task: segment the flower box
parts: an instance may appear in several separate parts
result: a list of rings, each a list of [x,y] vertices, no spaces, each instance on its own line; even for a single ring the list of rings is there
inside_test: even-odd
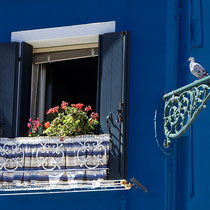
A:
[[[109,135],[88,135],[84,136],[68,137],[61,139],[57,137],[24,137],[11,139],[5,138],[0,138],[0,186],[6,186],[10,185],[15,186],[26,185],[24,186],[33,185],[37,186],[50,185],[68,185],[72,184],[72,186],[78,183],[86,184],[91,180],[106,179],[107,175],[107,165],[109,157],[109,142],[110,138]]]

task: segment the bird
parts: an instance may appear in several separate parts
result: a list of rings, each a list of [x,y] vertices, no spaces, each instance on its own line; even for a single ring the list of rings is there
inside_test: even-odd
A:
[[[201,79],[207,76],[208,76],[208,72],[205,70],[203,66],[198,63],[195,62],[195,58],[193,57],[191,57],[187,60],[190,61],[189,67],[192,74],[199,79]]]
[[[187,60],[190,61],[189,67],[191,72],[196,78],[201,79],[208,76],[209,75],[208,73],[201,64],[195,62],[195,58],[193,57],[191,57]],[[209,85],[207,86],[210,86],[210,82],[206,83]]]

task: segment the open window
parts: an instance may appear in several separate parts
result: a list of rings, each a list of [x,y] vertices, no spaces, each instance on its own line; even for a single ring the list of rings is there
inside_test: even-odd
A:
[[[47,110],[52,107],[58,106],[63,100],[70,102],[74,104],[81,102],[87,105],[91,104],[94,110],[96,109],[97,77],[98,69],[97,71],[98,63],[98,44],[93,45],[83,45],[83,49],[79,49],[69,50],[70,47],[66,47],[67,51],[61,51],[55,48],[54,47],[54,51],[49,52],[34,53],[33,60],[32,76],[31,95],[31,117],[34,119],[39,116],[40,121],[43,122]],[[75,48],[79,46],[74,46]]]
[[[44,114],[50,107],[58,105],[63,99],[72,103],[82,102],[86,104],[91,104],[100,116],[100,126],[96,133],[101,134],[109,134],[111,139],[110,146],[109,161],[108,165],[109,171],[107,179],[111,180],[121,179],[127,177],[127,149],[128,127],[128,32],[116,32],[99,35],[98,43],[78,49],[76,46],[67,46],[63,48],[33,49],[32,46],[26,43],[14,43],[0,44],[0,90],[0,101],[0,133],[1,137],[11,137],[26,136],[27,132],[26,124],[31,114],[33,118],[38,117],[44,121]],[[19,55],[19,48],[21,48],[21,55]]]

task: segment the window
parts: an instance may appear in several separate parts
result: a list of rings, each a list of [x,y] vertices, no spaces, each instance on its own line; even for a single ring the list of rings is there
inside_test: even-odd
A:
[[[64,47],[57,49],[36,49],[36,51],[33,55],[32,80],[31,90],[31,107],[30,116],[34,119],[38,116],[41,122],[47,119],[44,119],[46,111],[50,108],[60,105],[63,100],[74,104],[80,102],[84,103],[86,105],[91,105],[95,111],[96,109],[97,78],[98,56],[98,43],[93,44],[78,45],[65,46],[66,50],[64,52]],[[71,51],[70,48],[75,48]]]
[[[5,137],[26,136],[26,125],[29,118],[31,109],[36,110],[35,112],[43,107],[43,102],[37,107],[31,107],[36,103],[31,103],[31,84],[33,84],[35,76],[31,69],[34,60],[40,72],[45,72],[45,78],[42,82],[46,82],[45,100],[44,104],[46,110],[49,106],[57,104],[58,101],[72,99],[76,101],[84,99],[85,102],[95,105],[97,111],[100,115],[100,127],[97,133],[109,133],[111,137],[111,148],[109,162],[109,168],[110,170],[109,179],[116,179],[126,177],[126,169],[128,122],[128,32],[117,32],[104,34],[99,36],[98,49],[98,56],[94,56],[80,59],[67,59],[72,56],[76,56],[75,51],[73,53],[53,52],[49,55],[42,53],[33,58],[33,47],[27,43],[12,43],[0,44],[0,101],[0,131],[1,136]],[[77,99],[76,94],[72,95],[69,91],[77,83],[81,80],[84,82],[85,80],[82,76],[93,81],[93,86],[88,91],[88,99],[86,93],[80,93],[82,98]],[[73,68],[85,68],[84,67],[92,69],[91,74],[85,72],[79,76],[76,71],[66,73],[63,69]],[[56,59],[63,55],[65,61],[57,61]],[[60,74],[66,74],[69,79],[59,77]],[[65,92],[63,96],[57,96],[57,92]],[[50,63],[45,63],[46,59],[52,59]],[[71,82],[71,85],[65,86],[67,81]],[[86,87],[85,83],[78,91]],[[19,48],[21,48],[21,54],[19,58]],[[75,81],[70,76],[79,79]],[[62,89],[61,84],[64,84],[64,89]],[[68,87],[68,91],[64,90]],[[31,82],[31,75],[33,79]]]

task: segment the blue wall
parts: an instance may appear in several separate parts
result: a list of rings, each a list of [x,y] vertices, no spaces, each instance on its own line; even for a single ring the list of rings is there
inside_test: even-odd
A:
[[[207,109],[202,111],[194,123],[191,130],[191,136],[190,131],[184,135],[184,136],[178,143],[177,148],[177,152],[179,155],[179,161],[178,166],[180,175],[179,182],[176,184],[179,185],[177,192],[178,204],[180,210],[186,210],[190,209],[195,210],[200,209],[198,210],[210,209],[210,202],[209,198],[210,190],[210,181],[209,183],[210,171],[209,165],[210,157],[209,153],[210,145],[210,105],[208,101],[207,105]],[[193,0],[189,1],[183,1],[182,6],[185,12],[182,19],[182,26],[181,53],[182,51],[181,61],[185,66],[182,71],[181,84],[184,85],[197,79],[190,74],[186,59],[191,56],[195,57],[197,62],[203,65],[206,70],[210,73],[210,61],[209,57],[210,41],[209,37],[210,33],[209,13],[210,3],[208,0]]]
[[[129,157],[128,173],[130,177],[134,176],[149,188],[150,193],[145,195],[142,191],[136,190],[130,191],[128,194],[128,201],[129,209],[159,209],[163,210],[165,206],[165,174],[164,170],[165,162],[165,157],[159,150],[155,142],[153,124],[154,112],[160,101],[164,92],[165,84],[165,51],[166,13],[166,1],[143,1],[133,0],[128,3],[127,27],[131,34],[130,74],[130,117],[129,121],[130,125],[129,134]]]
[[[160,152],[155,142],[153,124],[154,112],[165,92],[177,87],[180,74],[176,72],[176,65],[179,60],[179,22],[177,16],[178,0],[152,0],[148,1],[142,0],[92,0],[86,1],[52,0],[20,1],[12,0],[14,1],[1,2],[0,17],[1,20],[0,25],[1,30],[0,37],[0,42],[9,42],[11,32],[16,31],[43,28],[55,27],[106,21],[116,20],[117,27],[117,31],[124,30],[129,30],[131,34],[130,69],[130,100],[128,162],[128,174],[129,178],[135,177],[148,187],[150,192],[147,194],[139,190],[131,190],[127,192],[74,193],[70,194],[30,196],[0,197],[1,209],[18,209],[16,210],[35,209],[72,209],[76,210],[89,209],[104,209],[155,210],[172,209],[172,201],[174,197],[169,182],[173,182],[172,177],[174,173],[168,173],[169,166],[173,161]]]

